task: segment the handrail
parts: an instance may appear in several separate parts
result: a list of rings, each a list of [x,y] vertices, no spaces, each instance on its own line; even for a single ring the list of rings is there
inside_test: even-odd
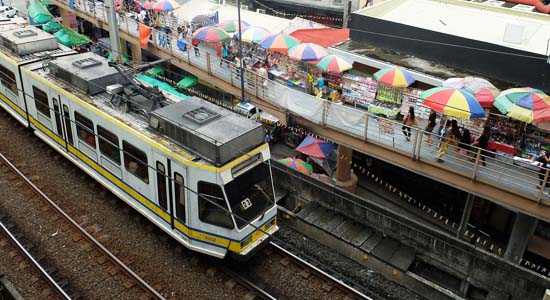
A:
[[[419,161],[428,162],[432,165],[455,173],[465,175],[474,181],[483,178],[483,183],[505,190],[539,203],[550,198],[543,193],[536,189],[539,172],[507,161],[509,157],[496,153],[492,157],[486,156],[487,151],[470,145],[471,153],[475,153],[474,162],[452,158],[442,165],[429,162],[435,160],[434,147],[424,141],[424,137],[431,136],[435,143],[439,141],[439,137],[435,133],[427,132],[414,126],[407,126],[398,121],[377,116],[367,111],[344,105],[338,105],[332,102],[309,95],[260,76],[244,68],[245,91],[259,99],[283,109],[283,113],[291,113],[317,124],[324,128],[328,128],[407,156]],[[157,49],[177,58],[181,61],[200,69],[236,87],[240,87],[240,75],[234,63],[230,62],[227,68],[224,63],[219,67],[220,58],[212,54],[203,55],[206,49],[200,49],[200,56],[195,56],[191,46],[185,54],[176,47],[176,36],[152,28],[153,41],[151,42]],[[119,26],[122,31],[131,36],[138,38],[137,21],[123,14],[120,19],[125,26]],[[394,130],[400,131],[402,127],[411,129],[411,142],[405,140],[404,135]],[[76,7],[82,12],[107,22],[106,16],[98,15],[97,11],[93,15]],[[485,172],[479,173],[483,170],[491,170],[490,175]],[[163,40],[164,45],[159,43],[159,35]],[[56,2],[69,2],[66,0],[52,0]],[[485,167],[480,165],[485,159]]]

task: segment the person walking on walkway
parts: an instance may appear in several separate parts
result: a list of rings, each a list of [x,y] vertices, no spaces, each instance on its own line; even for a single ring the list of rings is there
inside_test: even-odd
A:
[[[414,108],[413,106],[409,106],[409,110],[408,112],[403,119],[402,124],[403,122],[402,131],[405,136],[407,141],[410,141],[411,133],[411,126],[416,125],[418,124],[417,120],[415,116]]]
[[[225,42],[222,42],[221,51],[222,58],[219,65],[222,66],[223,62],[228,60],[229,54],[229,49]]]
[[[486,166],[486,161],[487,151],[489,139],[489,135],[488,128],[486,128],[484,132],[477,138],[475,140],[472,144],[471,146],[481,148],[480,155],[480,159],[482,162],[482,166]],[[472,158],[472,161],[475,161],[475,158]]]
[[[451,127],[451,123],[447,121],[442,129],[441,134],[441,139],[439,151],[437,157],[437,162],[439,163],[443,163],[442,157],[446,154],[448,150],[448,146],[452,139]]]
[[[435,111],[433,110],[431,110],[430,115],[429,115],[427,124],[425,128],[427,135],[426,143],[430,145],[433,143],[432,134],[431,134],[436,125],[436,118],[437,116]]]
[[[539,185],[535,188],[540,189],[543,187],[545,175],[548,168],[549,170],[550,166],[550,151],[542,150],[541,149],[541,154],[537,159],[537,160],[540,164],[539,169]],[[547,179],[546,187],[549,187],[550,185]]]

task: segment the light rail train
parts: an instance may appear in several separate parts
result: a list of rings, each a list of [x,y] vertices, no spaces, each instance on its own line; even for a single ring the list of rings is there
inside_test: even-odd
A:
[[[239,258],[248,258],[277,231],[275,196],[269,160],[270,154],[269,147],[264,141],[264,131],[260,124],[198,98],[181,99],[142,84],[129,74],[131,70],[123,66],[110,64],[105,58],[92,53],[79,54],[59,44],[54,36],[35,27],[26,26],[0,30],[0,105],[20,122],[33,130],[36,135],[178,241],[189,249],[220,258],[230,255]]]

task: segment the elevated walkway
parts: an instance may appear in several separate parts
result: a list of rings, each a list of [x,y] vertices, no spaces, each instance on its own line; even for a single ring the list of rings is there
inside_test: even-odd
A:
[[[402,133],[400,123],[375,116],[363,110],[327,102],[259,76],[248,71],[245,75],[245,87],[247,96],[256,105],[284,121],[289,116],[298,124],[317,134],[335,142],[438,181],[487,199],[515,211],[550,221],[550,196],[535,187],[539,184],[537,168],[516,165],[502,157],[485,157],[486,166],[481,165],[483,153],[475,149],[468,155],[477,158],[472,162],[464,156],[455,157],[451,146],[449,153],[444,157],[445,163],[437,163],[435,159],[437,154],[436,147],[438,140],[431,146],[424,141],[427,133],[414,128],[411,141],[406,141]],[[146,50],[162,58],[170,58],[173,64],[222,89],[235,95],[240,95],[240,79],[233,65],[219,65],[219,58],[201,48],[201,56],[195,56],[193,52],[179,50],[176,39],[162,32],[153,30],[153,38]],[[137,24],[134,19],[121,15],[119,26],[121,38],[139,47]],[[78,8],[74,11],[77,16],[107,30],[106,15],[89,12],[87,6]],[[65,13],[69,10],[68,1],[52,0]]]

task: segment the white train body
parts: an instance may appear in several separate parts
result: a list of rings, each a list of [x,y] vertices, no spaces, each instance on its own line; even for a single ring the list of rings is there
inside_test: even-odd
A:
[[[152,111],[152,120],[131,112],[125,113],[111,104],[112,97],[103,89],[118,83],[116,71],[102,58],[90,53],[78,54],[62,46],[25,55],[17,55],[17,50],[9,45],[9,35],[19,30],[36,31],[35,40],[48,39],[44,32],[28,27],[0,32],[0,105],[24,125],[31,127],[38,136],[107,188],[182,244],[190,249],[220,258],[229,253],[242,257],[250,255],[277,230],[274,193],[269,162],[270,154],[268,145],[259,140],[257,126],[250,120],[219,108],[197,98],[183,100],[172,98],[168,106]],[[166,122],[171,116],[176,118],[191,104],[214,114],[217,119],[210,124],[197,126],[188,139],[202,137],[206,126],[227,127],[219,132],[222,143],[214,137],[207,137],[210,142],[225,151],[211,159],[196,150],[201,148],[196,139],[187,147],[178,142],[176,136],[171,138],[162,133],[167,125],[159,126],[157,122]],[[91,58],[95,66],[84,66],[81,71],[63,71],[60,66],[68,62],[89,62]],[[75,83],[72,75],[92,81],[88,91],[82,90],[82,82]],[[223,125],[236,118],[243,124],[235,127]],[[90,93],[96,87],[103,90]],[[236,147],[232,153],[228,147]],[[223,159],[216,162],[220,155]]]

